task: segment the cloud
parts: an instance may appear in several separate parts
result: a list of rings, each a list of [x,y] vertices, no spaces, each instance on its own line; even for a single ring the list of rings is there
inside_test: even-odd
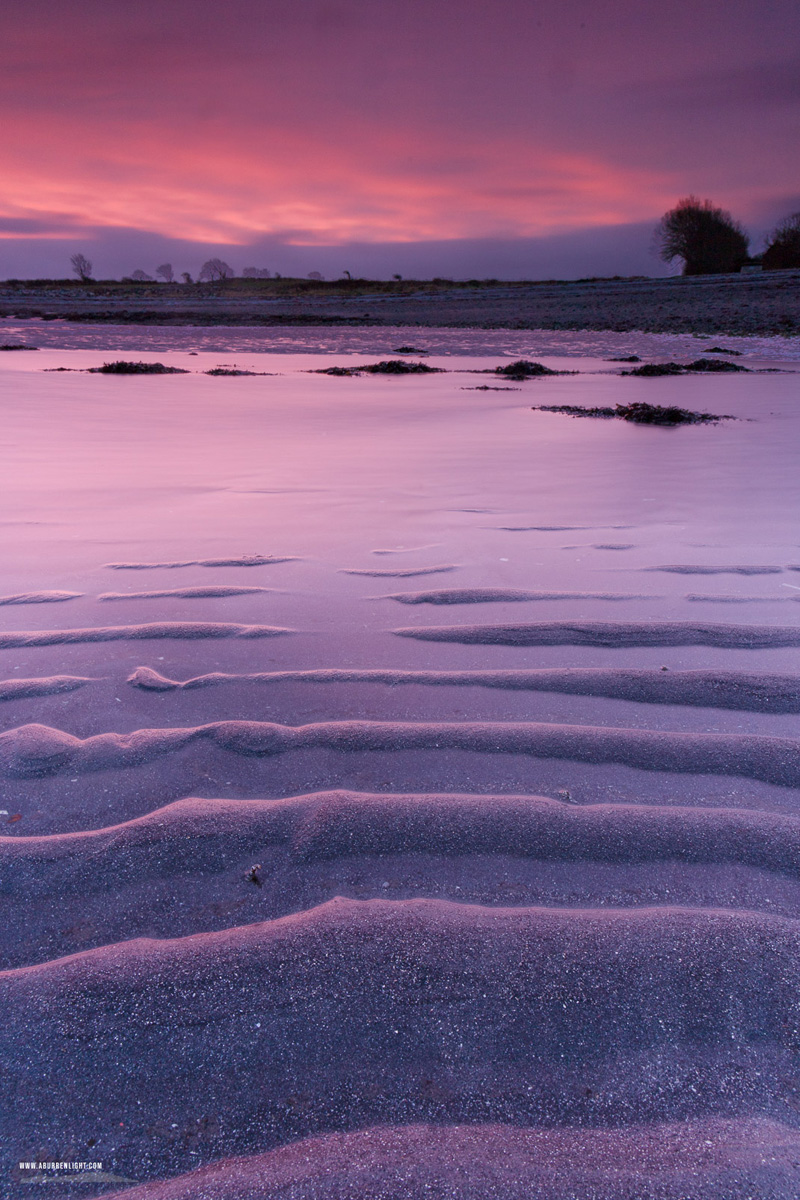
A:
[[[268,237],[285,246],[471,244],[500,245],[653,221],[681,195],[697,192],[745,215],[796,187],[794,160],[798,74],[786,51],[800,35],[800,8],[789,0],[709,0],[645,6],[638,0],[505,0],[498,6],[479,0],[302,0],[169,0],[83,0],[77,7],[58,0],[5,0],[0,52],[0,236],[6,256],[13,240],[53,240],[72,231],[106,242],[128,230],[199,246],[244,247]]]
[[[485,238],[398,242],[347,242],[336,245],[290,243],[275,237],[259,237],[243,247],[210,242],[201,244],[123,228],[101,227],[77,231],[75,236],[61,240],[20,240],[0,243],[0,277],[64,277],[70,274],[69,256],[79,249],[94,261],[96,278],[118,278],[140,267],[152,274],[158,264],[170,260],[178,273],[187,270],[195,277],[203,260],[218,254],[240,272],[246,266],[265,267],[286,276],[305,276],[314,269],[329,278],[339,278],[346,269],[356,276],[387,278],[398,272],[407,278],[451,277],[456,279],[485,278],[533,279],[666,274],[666,268],[651,256],[652,223],[646,222],[605,228],[590,227],[540,238]]]

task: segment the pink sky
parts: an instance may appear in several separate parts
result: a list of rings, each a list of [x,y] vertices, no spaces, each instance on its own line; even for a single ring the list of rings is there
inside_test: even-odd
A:
[[[711,0],[655,4],[647,0],[227,0],[225,4],[196,0],[6,0],[0,24],[0,275],[67,274],[69,254],[78,248],[93,258],[97,275],[113,275],[173,258],[177,269],[192,269],[218,251],[238,269],[251,263],[285,271],[354,269],[383,273],[430,261],[428,273],[530,275],[545,258],[555,274],[589,273],[598,252],[620,259],[619,270],[660,271],[648,252],[649,228],[678,197],[694,191],[728,207],[756,234],[800,203],[796,148],[800,139],[800,8],[787,0]]]

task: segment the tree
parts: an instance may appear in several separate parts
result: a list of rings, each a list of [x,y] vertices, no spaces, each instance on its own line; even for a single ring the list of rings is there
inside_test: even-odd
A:
[[[258,279],[267,279],[271,278],[271,272],[267,268],[245,267],[242,272],[243,278]]]
[[[183,272],[182,275],[183,282],[186,284],[192,284],[193,280],[191,274],[187,272]]]
[[[765,269],[777,269],[800,268],[800,212],[795,212],[779,223],[769,236],[768,243],[763,255],[762,262]]]
[[[219,258],[215,257],[208,260],[204,263],[198,277],[200,281],[215,281],[222,280],[234,277],[234,271],[228,264]]]
[[[743,229],[728,212],[714,205],[711,201],[691,196],[679,201],[675,207],[664,215],[656,228],[655,235],[659,255],[666,263],[678,258],[683,260],[683,275],[693,275],[737,272],[747,260],[749,240]]]
[[[138,269],[133,272],[129,278],[132,282],[154,282],[153,278],[141,269]]]
[[[313,271],[308,274],[307,278],[310,280],[319,281],[324,281],[324,277],[319,271]]]
[[[156,275],[162,278],[167,283],[173,282],[174,278],[173,266],[169,263],[165,263],[156,268]]]
[[[77,253],[71,256],[70,260],[74,272],[81,281],[90,281],[92,277],[92,262],[81,253]]]

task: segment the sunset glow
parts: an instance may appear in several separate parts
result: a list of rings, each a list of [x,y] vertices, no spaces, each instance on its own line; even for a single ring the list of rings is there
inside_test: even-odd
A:
[[[0,60],[0,116],[4,133],[0,155],[0,236],[6,244],[78,240],[110,246],[122,231],[190,244],[246,247],[264,241],[298,247],[445,242],[463,239],[535,239],[652,221],[680,193],[707,192],[757,223],[791,207],[798,187],[785,140],[795,118],[792,64],[786,60],[787,30],[798,27],[797,13],[787,4],[765,25],[754,3],[705,6],[701,17],[687,4],[645,21],[633,0],[614,0],[601,11],[581,0],[535,5],[509,0],[490,14],[475,0],[377,6],[358,0],[257,3],[235,0],[222,11],[204,4],[140,5],[81,3],[79,20],[51,0],[7,6]],[[701,62],[691,33],[724,13],[725,36],[705,43]],[[751,36],[755,21],[760,31],[755,61]]]

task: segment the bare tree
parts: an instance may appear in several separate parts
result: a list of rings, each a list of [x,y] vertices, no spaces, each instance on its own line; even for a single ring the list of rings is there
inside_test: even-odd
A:
[[[655,239],[659,255],[666,263],[678,258],[683,260],[683,275],[692,275],[736,272],[747,261],[749,240],[743,229],[732,217],[730,213],[714,205],[711,201],[690,196],[679,201],[675,207],[664,215],[656,228]]]
[[[200,281],[219,281],[234,277],[234,271],[228,264],[219,258],[215,257],[206,261],[203,265],[198,277]]]
[[[271,272],[267,268],[245,267],[242,272],[243,278],[258,279],[267,279],[271,278]]]
[[[130,281],[135,282],[154,282],[153,277],[149,275],[141,269],[138,269],[133,272],[129,278]]]
[[[163,279],[165,282],[170,283],[174,281],[174,274],[172,264],[168,263],[165,263],[156,268],[156,275]]]
[[[781,221],[768,237],[768,243],[763,255],[762,262],[765,269],[777,269],[800,268],[800,212],[795,212]]]
[[[77,253],[71,256],[70,260],[74,272],[81,281],[90,281],[92,277],[92,262],[81,253]]]

